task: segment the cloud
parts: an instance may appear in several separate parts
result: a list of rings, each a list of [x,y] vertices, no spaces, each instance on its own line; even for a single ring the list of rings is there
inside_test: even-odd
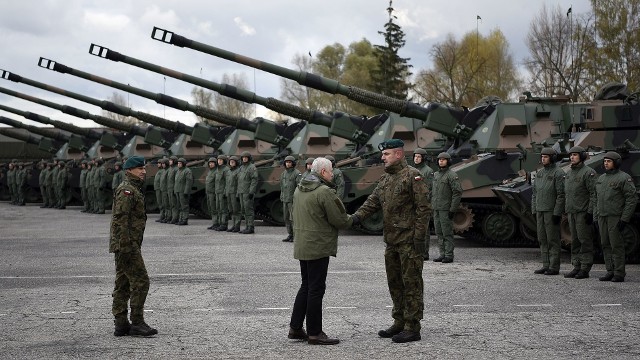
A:
[[[248,24],[246,24],[240,17],[236,17],[235,16],[234,21],[236,24],[240,29],[244,35],[255,35],[256,31],[253,27]]]
[[[85,25],[89,25],[93,28],[99,28],[108,30],[113,31],[121,31],[126,29],[131,22],[131,20],[128,16],[120,14],[110,14],[89,10],[85,10],[83,16],[83,21]]]

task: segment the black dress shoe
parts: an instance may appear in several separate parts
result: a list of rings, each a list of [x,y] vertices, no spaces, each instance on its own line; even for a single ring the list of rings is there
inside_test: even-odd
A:
[[[433,262],[442,262],[444,258],[443,256],[440,256],[434,259],[433,258]]]
[[[624,282],[624,277],[618,275],[614,275],[611,280],[611,282]]]
[[[283,239],[282,238],[282,242],[293,242],[293,236],[289,235],[287,238]]]
[[[397,327],[392,325],[392,326],[384,330],[380,330],[378,333],[379,336],[383,338],[391,338],[396,335],[403,331],[403,327]]]
[[[549,269],[547,268],[541,268],[536,270],[535,269],[534,274],[543,274]]]
[[[559,271],[557,270],[553,270],[549,269],[544,272],[544,275],[558,275],[559,273]]]
[[[392,337],[392,341],[396,343],[403,343],[421,340],[421,336],[419,332],[410,331],[406,330],[403,330],[403,331],[396,335]]]
[[[442,263],[451,263],[453,262],[453,258],[447,257],[446,257],[442,259]]]
[[[579,273],[580,269],[574,268],[572,271],[564,275],[564,278],[573,278]]]
[[[294,329],[290,327],[288,335],[289,340],[290,339],[305,340],[309,339],[307,334],[303,328],[298,329]]]
[[[575,276],[574,278],[577,279],[582,279],[589,278],[589,272],[585,270],[580,270]]]
[[[612,280],[614,276],[613,273],[606,273],[605,275],[599,278],[599,281],[610,281]]]
[[[308,343],[312,345],[332,345],[339,344],[340,341],[337,339],[330,338],[323,332],[322,331],[319,335],[315,336],[308,336]]]

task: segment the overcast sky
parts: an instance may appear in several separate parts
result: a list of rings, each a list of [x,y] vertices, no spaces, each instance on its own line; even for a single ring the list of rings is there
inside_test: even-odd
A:
[[[163,93],[190,101],[192,85],[125,64],[99,58],[88,53],[90,44],[95,43],[126,55],[220,83],[223,74],[246,74],[254,90],[259,96],[280,98],[280,82],[279,77],[189,49],[185,49],[152,40],[150,36],[154,25],[197,41],[285,67],[293,67],[291,61],[295,54],[314,54],[327,45],[338,43],[346,45],[365,38],[374,44],[382,44],[383,39],[379,33],[388,19],[388,0],[326,0],[322,1],[286,0],[181,0],[130,1],[32,0],[10,1],[4,0],[0,9],[0,69],[71,91],[104,100],[117,90],[70,75],[57,73],[37,66],[38,58],[44,57],[76,69],[132,85],[156,93]],[[484,36],[497,27],[507,36],[514,59],[519,63],[528,55],[525,39],[531,21],[545,3],[549,7],[559,6],[565,11],[572,7],[574,15],[590,11],[588,0],[447,0],[393,0],[398,23],[406,34],[406,44],[400,55],[409,59],[414,73],[431,66],[429,52],[434,44],[442,41],[449,32],[458,37],[477,28]],[[37,113],[81,126],[96,126],[93,122],[76,118],[31,102],[0,94],[0,104]],[[1,87],[101,114],[100,108],[23,84],[0,79]],[[191,124],[196,121],[194,115],[169,108],[131,94],[128,98],[131,108]],[[0,111],[0,115],[33,124],[20,116]],[[264,110],[258,108],[257,115],[264,115]]]

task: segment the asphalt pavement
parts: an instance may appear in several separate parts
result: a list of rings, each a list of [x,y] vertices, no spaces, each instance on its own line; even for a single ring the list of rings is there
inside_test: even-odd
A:
[[[453,264],[424,262],[425,316],[422,322],[422,341],[400,345],[377,336],[377,331],[391,325],[391,303],[386,284],[382,237],[341,231],[337,258],[331,258],[324,302],[324,332],[341,340],[339,346],[315,346],[287,338],[290,312],[299,283],[299,265],[292,255],[292,243],[282,243],[286,229],[257,223],[256,234],[244,235],[206,230],[211,220],[190,219],[188,227],[156,223],[157,214],[149,214],[142,253],[152,282],[145,309],[146,321],[160,332],[152,338],[114,337],[111,304],[114,270],[113,255],[108,253],[110,215],[82,214],[76,206],[65,210],[41,209],[35,204],[19,207],[0,202],[0,358],[5,359],[258,359],[396,359],[636,359],[640,357],[640,265],[628,265],[625,283],[599,282],[597,277],[604,274],[604,264],[595,264],[589,279],[579,280],[532,274],[540,266],[537,248],[490,248],[457,238]],[[561,273],[571,270],[568,253],[563,253]],[[438,255],[432,239],[431,255]]]

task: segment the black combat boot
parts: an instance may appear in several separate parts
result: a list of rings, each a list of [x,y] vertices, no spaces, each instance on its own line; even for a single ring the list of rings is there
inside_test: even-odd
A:
[[[580,269],[578,268],[574,268],[572,271],[564,275],[565,278],[575,278],[578,273],[579,273]]]
[[[380,330],[378,333],[379,336],[383,338],[391,338],[396,335],[403,331],[404,326],[402,326],[394,324],[388,328],[383,330]]]
[[[140,322],[132,323],[129,331],[129,335],[132,336],[140,336],[145,337],[152,336],[158,334],[158,332],[156,329],[152,328],[147,324],[143,321]]]
[[[613,279],[614,275],[612,272],[607,272],[605,275],[599,278],[599,281],[611,281]]]
[[[434,259],[433,258],[433,262],[442,262],[444,258],[443,256],[440,256]]]
[[[254,228],[255,227],[251,226],[246,228],[245,229],[240,231],[239,233],[244,234],[253,234],[254,232]]]
[[[209,230],[214,230],[220,225],[216,224],[214,224],[208,227],[206,228]]]
[[[444,257],[441,262],[444,263],[451,263],[453,262],[453,258],[449,257]]]
[[[282,239],[282,242],[293,242],[293,235],[289,235],[284,239]]]
[[[223,224],[221,225],[217,228],[214,230],[219,231],[226,231],[228,229],[227,224]]]
[[[419,332],[411,331],[407,330],[403,330],[403,331],[396,335],[392,336],[392,341],[396,343],[403,343],[421,340],[421,336]]]
[[[117,337],[129,335],[129,330],[130,332],[131,325],[125,316],[124,318],[118,317],[114,320],[115,329],[114,332],[114,336],[118,336]]]
[[[545,272],[549,269],[547,268],[541,268],[536,270],[535,269],[534,274],[545,274]]]
[[[579,270],[577,274],[576,274],[574,278],[577,279],[582,279],[589,278],[589,271],[585,270]],[[566,278],[566,275],[565,276]]]

